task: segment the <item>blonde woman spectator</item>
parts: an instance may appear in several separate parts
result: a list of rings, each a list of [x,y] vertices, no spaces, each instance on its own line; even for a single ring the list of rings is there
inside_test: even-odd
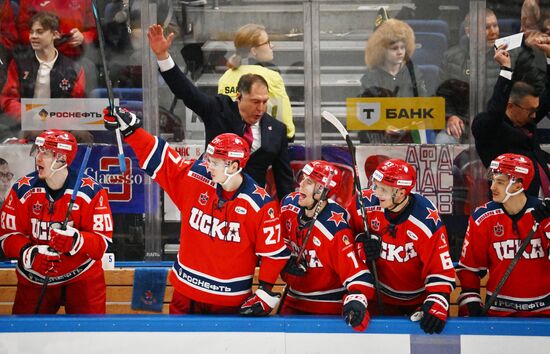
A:
[[[241,76],[245,74],[256,74],[262,76],[267,82],[269,86],[269,105],[267,113],[286,124],[287,130],[287,137],[291,142],[294,138],[295,132],[290,101],[281,75],[277,71],[264,67],[273,60],[273,46],[269,38],[264,26],[256,24],[248,24],[241,27],[237,32],[234,39],[234,43],[237,53],[230,57],[227,63],[228,69],[219,80],[218,87],[218,93],[230,96],[235,99],[237,95],[237,84]]]

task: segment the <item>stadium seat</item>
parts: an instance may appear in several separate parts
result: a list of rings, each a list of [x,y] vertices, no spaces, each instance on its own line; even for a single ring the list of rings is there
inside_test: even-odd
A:
[[[440,66],[443,58],[443,54],[448,48],[448,41],[446,36],[442,33],[426,32],[415,33],[416,45],[416,49],[412,58],[413,62],[418,65],[425,65],[427,64]]]

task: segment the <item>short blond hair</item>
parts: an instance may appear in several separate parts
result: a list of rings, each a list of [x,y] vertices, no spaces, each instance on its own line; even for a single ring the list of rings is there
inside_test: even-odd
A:
[[[263,32],[266,32],[265,26],[258,24],[247,24],[239,28],[235,35],[234,40],[234,45],[236,50],[236,54],[235,54],[228,59],[227,66],[232,69],[238,68],[241,64],[242,58],[246,58],[253,47],[260,45],[260,38]]]
[[[382,65],[385,59],[385,52],[390,46],[399,41],[404,41],[406,50],[405,61],[408,61],[413,55],[415,48],[415,39],[414,32],[408,24],[402,21],[395,19],[389,19],[378,27],[368,40],[365,49],[365,62],[368,68],[374,68]]]

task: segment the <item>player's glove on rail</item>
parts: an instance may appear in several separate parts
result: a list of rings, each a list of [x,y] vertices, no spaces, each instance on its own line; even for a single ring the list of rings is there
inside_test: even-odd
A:
[[[353,292],[346,295],[344,299],[343,306],[343,312],[342,312],[345,322],[355,330],[363,332],[368,326],[370,319],[370,315],[367,309],[368,305],[367,299],[365,295],[361,293],[357,292]]]
[[[532,212],[533,217],[536,221],[540,223],[541,222],[547,218],[550,217],[550,199],[546,197],[539,205],[535,206]]]
[[[32,246],[29,244],[21,249],[20,264],[25,269],[34,271],[42,275],[52,275],[57,273],[57,265],[60,260],[60,255],[56,252],[51,250],[48,245],[36,245]]]
[[[380,257],[381,247],[381,237],[371,233],[370,237],[365,233],[363,232],[356,235],[355,240],[355,245],[356,251],[360,259],[365,260],[368,262],[375,261]]]
[[[117,106],[112,109],[108,108],[104,108],[104,125],[106,129],[111,130],[115,130],[119,128],[122,134],[126,137],[132,134],[136,130],[142,126],[141,119],[131,112],[126,109]]]
[[[411,316],[411,321],[420,321],[420,326],[425,332],[430,334],[437,333],[441,333],[446,323],[449,307],[449,295],[444,293],[432,293],[427,296],[419,310]]]
[[[269,315],[272,310],[278,303],[280,298],[280,294],[272,292],[266,289],[261,285],[260,286],[253,295],[248,298],[242,305],[240,309],[240,314],[246,316],[265,316]]]
[[[49,246],[59,253],[64,254],[75,255],[82,247],[84,243],[84,239],[78,230],[68,225],[67,225],[65,230],[62,229],[62,225],[59,223],[53,223],[50,227],[50,239]]]
[[[301,257],[300,261],[298,263],[297,260],[297,255],[291,255],[290,259],[287,262],[284,268],[283,267],[283,272],[296,276],[304,276],[306,273],[307,269],[307,265],[306,261],[304,257]]]
[[[482,316],[483,312],[483,306],[479,292],[479,290],[469,289],[463,289],[461,293],[458,298],[459,310],[459,317],[477,317]]]

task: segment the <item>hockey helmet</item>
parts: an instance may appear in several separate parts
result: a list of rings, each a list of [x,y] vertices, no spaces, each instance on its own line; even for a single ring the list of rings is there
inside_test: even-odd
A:
[[[521,177],[524,190],[528,188],[532,181],[534,176],[534,167],[532,161],[528,158],[522,155],[510,153],[506,153],[499,156],[490,163],[489,172],[493,174],[504,174],[509,176],[515,180]]]
[[[342,172],[336,167],[332,164],[325,161],[320,160],[316,160],[308,163],[302,168],[303,175],[324,186],[330,178],[327,188],[329,188],[329,192],[327,196],[330,197],[336,194],[340,188],[342,180]]]
[[[76,139],[71,133],[57,129],[51,129],[45,131],[36,137],[34,145],[31,153],[38,153],[39,150],[45,150],[52,151],[57,159],[59,155],[64,155],[67,166],[71,164],[76,156],[77,150],[78,148]]]
[[[377,167],[372,176],[373,180],[383,183],[389,186],[401,189],[402,188],[406,190],[406,194],[409,194],[416,184],[416,172],[413,167],[403,160],[399,159],[390,159],[383,162]]]
[[[229,161],[238,161],[241,168],[244,168],[249,158],[250,152],[249,144],[241,137],[232,133],[225,133],[217,136],[209,143],[206,149],[206,155],[211,157],[218,158]]]

